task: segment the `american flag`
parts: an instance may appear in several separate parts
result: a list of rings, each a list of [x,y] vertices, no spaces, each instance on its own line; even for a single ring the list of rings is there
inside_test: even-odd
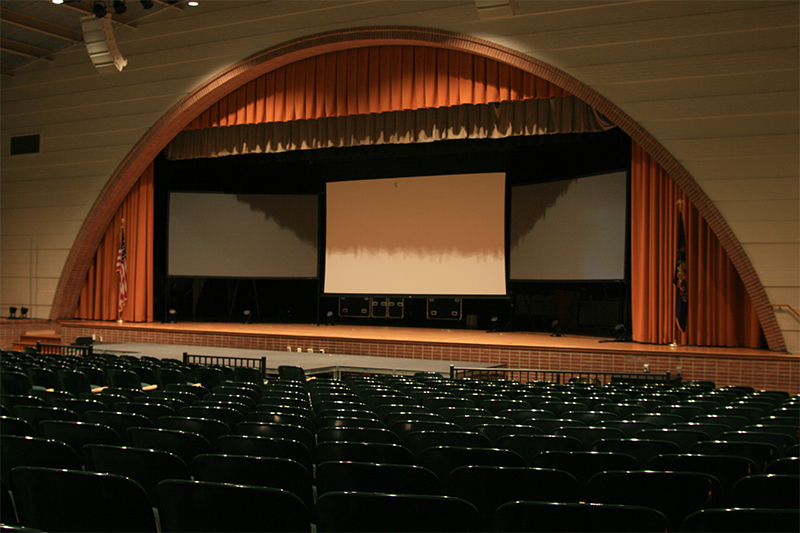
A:
[[[127,300],[128,289],[127,282],[127,255],[126,250],[124,228],[121,231],[121,240],[117,255],[116,266],[116,271],[119,276],[118,307],[118,312],[121,313]]]

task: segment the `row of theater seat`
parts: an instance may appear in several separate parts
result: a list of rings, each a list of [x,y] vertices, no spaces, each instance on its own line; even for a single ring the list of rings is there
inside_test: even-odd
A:
[[[368,377],[350,377],[343,381],[324,379],[304,381],[301,372],[298,379],[262,383],[228,382],[209,389],[175,382],[154,391],[123,389],[75,399],[101,403],[105,410],[71,401],[73,410],[51,406],[68,398],[49,397],[51,405],[27,406],[40,396],[4,395],[2,404],[11,411],[3,423],[3,457],[21,458],[43,440],[70,450],[78,462],[42,465],[29,457],[3,465],[3,483],[27,487],[30,483],[13,480],[26,471],[22,463],[98,472],[112,472],[139,481],[166,530],[193,530],[187,514],[197,517],[227,498],[217,495],[195,510],[177,509],[175,502],[202,501],[186,491],[214,494],[214,483],[239,483],[264,489],[289,491],[301,503],[303,511],[287,513],[322,530],[351,530],[343,520],[356,515],[370,529],[413,530],[415,513],[444,500],[451,510],[433,513],[447,523],[419,519],[424,530],[513,530],[511,518],[546,524],[545,515],[574,507],[566,515],[586,521],[604,516],[605,529],[619,530],[608,514],[637,513],[636,530],[677,530],[692,511],[743,502],[785,508],[797,491],[797,399],[781,393],[759,393],[743,388],[594,386],[448,380],[435,375]],[[630,431],[664,430],[655,437],[676,436],[674,424],[700,424],[654,408],[692,403],[713,409],[742,405],[741,409],[759,408],[760,415],[737,427],[756,426],[737,444],[732,425],[724,425],[725,441],[715,441],[701,431],[685,450],[671,439],[629,437],[620,429],[597,424],[630,422]],[[753,511],[762,526],[796,515],[796,504],[788,510]],[[229,529],[254,515],[247,511],[232,517],[220,511]],[[754,495],[769,490],[783,494],[783,500],[756,501]],[[17,420],[23,434],[27,417],[29,436],[6,435]],[[626,451],[591,451],[611,443],[626,444]],[[79,432],[95,426],[111,429],[104,437]],[[710,443],[719,446],[700,455],[682,453]],[[617,509],[633,503],[646,504],[647,510]],[[71,420],[53,420],[67,411],[79,417]],[[385,492],[404,494],[384,503]],[[402,503],[411,505],[400,513],[389,511]],[[344,508],[352,512],[340,518],[333,515]],[[631,411],[622,417],[609,406]],[[748,458],[754,449],[770,453]],[[691,420],[703,415],[686,411]],[[59,456],[53,451],[36,456]],[[653,415],[650,421],[634,415]],[[661,522],[653,520],[654,506]],[[293,509],[287,502],[277,507]]]

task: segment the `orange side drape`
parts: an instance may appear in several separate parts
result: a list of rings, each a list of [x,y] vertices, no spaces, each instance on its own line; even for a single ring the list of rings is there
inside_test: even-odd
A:
[[[453,106],[569,96],[563,89],[533,75],[493,60],[465,52],[425,47],[403,46],[375,46],[329,53],[306,59],[274,70],[252,81],[218,101],[184,129],[195,129],[314,119]]]
[[[128,300],[121,317],[124,321],[139,322],[153,322],[153,240],[154,168],[152,163],[134,186],[120,207],[101,242],[82,291],[75,318],[97,320],[118,320],[117,301],[119,281],[115,268],[120,239],[122,223],[124,218],[127,258],[128,288]]]
[[[664,344],[675,341],[683,345],[761,347],[761,328],[753,305],[738,274],[719,241],[697,210],[665,171],[640,147],[633,143],[631,182],[631,275],[633,339],[638,342]],[[687,255],[688,313],[686,332],[680,331],[675,316],[675,287],[673,283],[676,260],[678,212],[683,214]]]

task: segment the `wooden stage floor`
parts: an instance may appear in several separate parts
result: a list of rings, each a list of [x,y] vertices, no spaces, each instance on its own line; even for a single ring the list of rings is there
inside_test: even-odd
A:
[[[334,325],[258,323],[254,324],[203,322],[161,323],[121,323],[102,321],[64,321],[61,326],[68,327],[74,326],[91,330],[93,326],[107,330],[187,334],[254,336],[285,337],[289,339],[303,338],[401,343],[417,343],[445,345],[539,349],[570,352],[581,351],[600,353],[643,354],[747,356],[776,356],[775,352],[744,348],[655,345],[632,342],[616,342],[607,337],[600,337],[566,334],[556,338],[545,332],[489,332],[482,330],[438,328],[393,327],[369,325]],[[292,346],[294,352],[297,346]]]

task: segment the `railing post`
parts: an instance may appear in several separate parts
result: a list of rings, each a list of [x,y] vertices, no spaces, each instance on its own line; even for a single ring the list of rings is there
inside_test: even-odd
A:
[[[450,378],[452,381],[455,377],[455,370],[454,365],[451,364],[450,367]]]

